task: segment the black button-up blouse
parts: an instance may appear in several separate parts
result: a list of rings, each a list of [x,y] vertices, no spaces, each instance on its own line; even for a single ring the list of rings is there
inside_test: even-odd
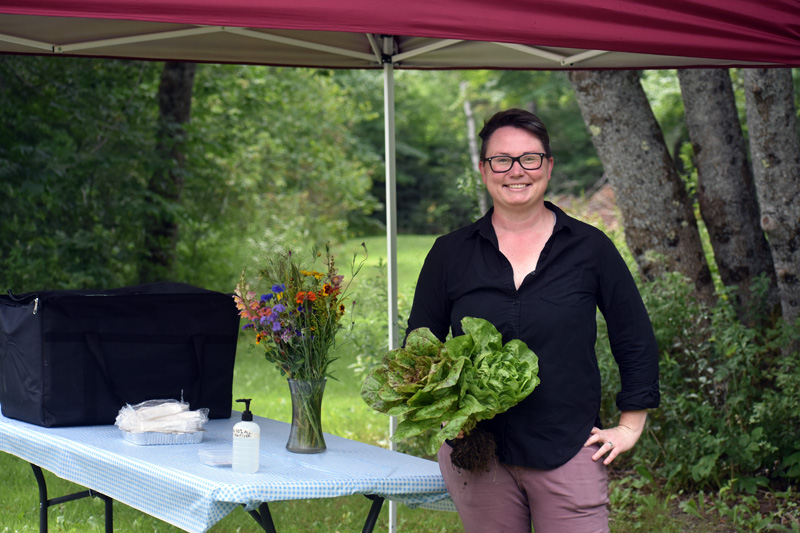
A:
[[[535,271],[529,273],[518,289],[514,285],[512,265],[500,251],[491,221],[492,210],[475,223],[437,239],[427,257],[419,277],[407,331],[426,326],[443,341],[448,333],[461,336],[460,320],[466,316],[484,318],[492,323],[503,336],[503,342],[520,338],[538,355],[540,384],[529,397],[505,413],[480,423],[480,427],[494,434],[499,460],[504,463],[542,469],[559,467],[578,453],[594,425],[600,427],[600,376],[595,350],[597,308],[606,318],[612,352],[619,367],[622,387],[615,402],[621,411],[658,408],[660,398],[658,380],[658,351],[651,323],[631,273],[611,240],[598,229],[568,216],[553,204],[546,202],[546,206],[557,214],[554,232],[543,249]]]

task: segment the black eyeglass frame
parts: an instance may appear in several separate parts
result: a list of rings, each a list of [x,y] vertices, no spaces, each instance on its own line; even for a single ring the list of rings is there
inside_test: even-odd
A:
[[[512,157],[507,155],[501,155],[485,158],[482,161],[488,162],[492,171],[498,173],[504,173],[509,171],[512,169],[515,162],[519,164],[522,169],[531,171],[533,170],[537,170],[542,167],[544,159],[549,156],[545,153],[526,153],[516,157]],[[498,158],[511,158],[511,164],[508,169],[499,171],[494,169],[492,162],[492,160]],[[522,162],[521,158],[533,155],[537,155],[541,157],[538,166],[531,168],[525,166]]]

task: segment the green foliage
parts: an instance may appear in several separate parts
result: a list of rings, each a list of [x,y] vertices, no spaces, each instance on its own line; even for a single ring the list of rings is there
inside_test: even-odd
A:
[[[397,223],[402,233],[442,234],[473,220],[475,213],[475,202],[458,188],[458,179],[466,173],[472,173],[466,137],[466,121],[461,104],[459,84],[463,73],[452,71],[397,71],[395,75],[395,118],[397,206]],[[377,110],[382,108],[382,82],[379,74],[353,71],[335,73],[336,79],[345,86],[361,86],[358,96],[371,103],[371,107]],[[359,137],[362,148],[382,157],[384,153],[384,136],[382,116],[367,116],[355,125],[354,131]],[[380,165],[374,177],[373,196],[382,200],[385,196],[385,169]],[[385,211],[377,215],[385,218]]]
[[[773,329],[759,330],[745,327],[737,319],[729,295],[724,293],[715,307],[707,308],[692,299],[690,281],[677,274],[671,274],[642,287],[642,293],[653,323],[661,353],[660,370],[661,374],[662,406],[651,413],[649,429],[637,445],[632,462],[651,465],[672,487],[695,488],[719,487],[732,480],[737,491],[751,493],[771,482],[797,483],[800,473],[797,437],[800,432],[800,352],[792,348],[800,337],[800,324],[778,324]],[[600,343],[598,349],[604,368],[613,367],[608,349]],[[614,389],[604,383],[604,406],[608,409],[613,402]]]
[[[674,159],[678,161],[681,144],[689,141],[688,132],[685,124],[683,104],[677,72],[673,70],[648,70],[642,72],[641,83],[649,101],[653,112],[662,130],[667,148]]]
[[[800,505],[798,505],[797,495],[791,490],[764,494],[759,498],[752,494],[739,495],[734,487],[735,482],[731,481],[720,489],[716,495],[700,491],[695,495],[680,502],[679,508],[689,515],[707,521],[715,520],[737,531],[775,531],[800,532]]]
[[[0,59],[0,243],[0,285],[18,292],[49,288],[70,288],[123,285],[135,282],[142,239],[140,224],[147,215],[145,204],[147,180],[152,171],[156,119],[155,88],[159,65],[152,63],[43,57],[5,56]]]
[[[242,265],[258,254],[263,242],[270,246],[332,241],[348,237],[348,223],[360,228],[377,204],[369,195],[375,153],[362,147],[353,133],[354,125],[375,115],[325,71],[224,65],[199,65],[195,79],[191,122],[186,125],[184,188],[180,202],[153,201],[146,185],[160,166],[156,151],[160,63],[146,62],[6,56],[0,59],[0,220],[0,286],[20,292],[50,288],[110,287],[137,283],[143,255],[145,221],[165,213],[179,222],[175,279],[218,290],[232,290]]]
[[[192,123],[188,129],[192,147],[188,157],[184,206],[187,216],[181,227],[181,275],[206,287],[223,283],[233,287],[242,264],[276,246],[295,248],[308,242],[336,241],[348,236],[348,223],[369,215],[376,206],[370,195],[374,154],[363,151],[353,133],[355,123],[373,116],[368,106],[362,105],[325,71],[230,65],[202,65],[196,76]]]

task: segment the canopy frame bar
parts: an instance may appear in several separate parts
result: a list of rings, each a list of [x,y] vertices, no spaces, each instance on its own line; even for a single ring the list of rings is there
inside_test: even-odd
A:
[[[198,27],[170,31],[99,40],[59,45],[53,45],[53,50],[58,53],[65,53],[103,47],[135,43],[157,41],[203,34],[214,33],[224,31],[225,27],[213,26],[196,26]]]
[[[451,39],[443,40],[432,43],[413,50],[402,52],[392,56],[392,62],[397,63],[410,58],[416,57],[423,54],[434,51],[463,42],[463,40]]]
[[[374,34],[368,33],[367,32],[366,37],[373,51],[374,56],[380,62],[382,62],[383,54],[381,46],[377,41]]]
[[[0,34],[0,41],[8,42],[37,49],[53,52],[53,45],[47,43],[9,35],[5,34]]]
[[[588,50],[563,59],[560,62],[562,66],[573,65],[580,62],[609,53],[608,51],[598,50]]]
[[[546,51],[535,47],[513,43],[505,43],[497,42],[492,44],[494,44],[552,61],[558,63],[562,66],[570,66],[583,61],[602,55],[610,53],[609,51],[599,50],[589,50],[570,56],[565,56]]]
[[[106,47],[128,44],[150,42],[212,33],[227,32],[251,38],[269,41],[358,59],[370,62],[381,63],[380,56],[286,37],[244,28],[217,26],[197,26],[192,28],[124,37],[79,42],[59,45],[17,37],[5,34],[0,34],[0,40],[33,48],[58,53],[68,53]]]
[[[495,44],[541,58],[550,60],[556,63],[560,63],[567,57],[562,55],[557,54],[526,45],[514,43],[507,43],[499,42]]]
[[[236,34],[258,39],[260,39],[303,48],[364,60],[370,62],[375,61],[375,57],[370,54],[327,45],[320,44],[276,35],[270,33],[252,30],[244,28],[226,27],[225,31]]]

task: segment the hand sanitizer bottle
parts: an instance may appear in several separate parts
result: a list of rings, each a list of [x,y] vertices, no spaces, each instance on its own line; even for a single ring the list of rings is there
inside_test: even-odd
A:
[[[253,422],[253,416],[249,409],[251,399],[239,399],[235,401],[245,403],[245,409],[242,415],[242,421],[234,425],[233,432],[232,469],[238,473],[254,473],[258,471],[259,463],[260,428],[257,423]]]

